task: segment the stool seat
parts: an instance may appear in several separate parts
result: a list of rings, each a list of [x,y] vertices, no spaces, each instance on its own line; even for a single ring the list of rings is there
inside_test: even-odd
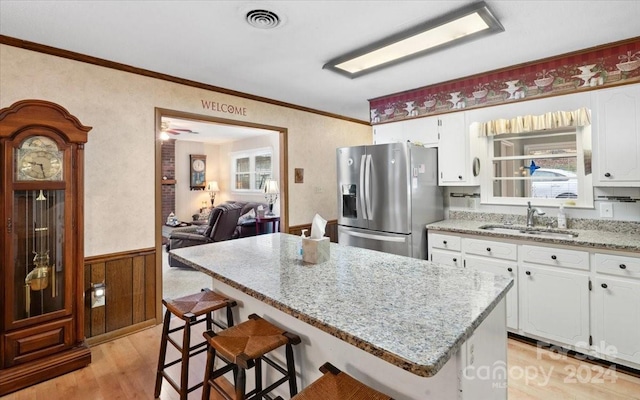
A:
[[[219,355],[230,362],[238,365],[246,369],[251,367],[248,364],[250,360],[258,358],[273,350],[289,343],[294,344],[300,343],[300,338],[295,335],[291,334],[261,318],[256,319],[250,319],[231,328],[222,331],[209,339],[209,344],[215,348]]]
[[[209,400],[211,387],[226,399],[232,398],[214,381],[219,377],[233,370],[235,387],[235,400],[242,400],[249,399],[254,400],[270,399],[268,393],[288,381],[290,396],[297,394],[297,387],[293,351],[292,346],[301,343],[300,337],[285,330],[267,321],[255,314],[251,314],[247,321],[219,332],[207,331],[204,336],[208,344],[207,364],[205,370],[202,400]],[[263,388],[262,361],[282,374],[281,378]],[[286,369],[279,365],[271,358],[267,357],[268,353],[285,345]],[[255,387],[250,392],[246,392],[246,370],[253,368],[255,373]],[[227,364],[215,370],[215,361],[216,355]]]
[[[227,307],[232,300],[227,297],[212,291],[206,290],[198,293],[174,299],[163,299],[162,302],[168,310],[174,315],[184,320],[188,318],[197,317],[225,307]]]
[[[367,386],[335,367],[329,363],[325,363],[319,370],[325,374],[322,377],[312,383],[306,388],[290,400],[392,400],[392,398]]]

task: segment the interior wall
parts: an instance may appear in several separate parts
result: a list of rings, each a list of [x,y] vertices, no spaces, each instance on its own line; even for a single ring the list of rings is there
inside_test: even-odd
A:
[[[337,147],[367,144],[372,143],[372,128],[367,125],[169,82],[0,44],[0,107],[7,107],[17,101],[25,99],[42,99],[60,104],[84,124],[92,127],[85,150],[85,257],[155,246],[155,143],[158,139],[155,124],[155,107],[272,126],[285,127],[288,131],[289,225],[310,223],[316,211],[329,220],[337,218],[335,151]],[[241,112],[230,114],[205,105],[213,102],[230,105]],[[294,184],[294,168],[305,168],[305,184]],[[369,107],[364,98],[362,107]]]

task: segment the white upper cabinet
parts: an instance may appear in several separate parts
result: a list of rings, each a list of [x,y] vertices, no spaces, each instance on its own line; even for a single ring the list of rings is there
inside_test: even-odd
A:
[[[592,113],[593,117],[593,125],[597,128],[593,135],[594,163],[594,186],[619,186],[636,187],[640,186],[640,83],[616,88],[601,90],[594,92],[594,100],[596,112]]]
[[[393,143],[404,142],[403,137],[403,121],[399,122],[396,122],[373,126],[373,144],[380,144]]]
[[[438,117],[424,117],[405,121],[403,130],[405,139],[413,143],[423,144],[427,147],[434,147],[438,145]]]
[[[474,159],[479,156],[478,161],[483,158],[480,153],[483,148],[481,144],[486,142],[486,138],[479,138],[477,130],[467,126],[464,112],[457,112],[439,116],[439,132],[440,136],[438,148],[439,186],[478,186],[481,182],[477,162],[474,170]]]
[[[374,138],[374,144],[378,144],[404,142],[410,142],[423,145],[427,147],[435,147],[438,143],[438,117],[424,117],[414,119],[378,125],[373,126]]]

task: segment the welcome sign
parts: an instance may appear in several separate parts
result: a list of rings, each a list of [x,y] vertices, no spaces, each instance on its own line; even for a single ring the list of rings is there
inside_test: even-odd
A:
[[[202,99],[201,102],[203,109],[208,110],[230,114],[236,115],[247,116],[247,108],[229,104],[206,100]]]

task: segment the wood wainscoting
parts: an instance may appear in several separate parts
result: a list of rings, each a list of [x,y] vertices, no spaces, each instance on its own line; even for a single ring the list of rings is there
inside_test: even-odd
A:
[[[337,224],[337,220],[331,220],[327,222],[325,229],[325,236],[329,237],[331,242],[338,243]],[[303,229],[307,229],[306,235],[309,236],[311,232],[311,223],[307,224],[294,226],[289,226],[288,233],[293,235],[300,236]]]
[[[156,324],[156,248],[148,248],[118,253],[96,256],[85,258],[84,273],[85,307],[85,334],[90,345],[100,343]],[[105,283],[105,305],[91,309],[91,284]]]

